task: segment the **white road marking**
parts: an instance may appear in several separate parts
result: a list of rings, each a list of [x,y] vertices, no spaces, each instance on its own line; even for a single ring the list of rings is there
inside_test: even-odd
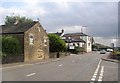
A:
[[[100,67],[101,60],[100,60],[94,73],[92,78],[91,79],[92,82],[95,81],[96,78]],[[90,83],[91,83],[91,82],[90,81]]]
[[[59,64],[61,65],[57,65],[59,66],[63,66],[63,64]]]
[[[37,73],[32,73],[25,76],[27,76],[28,77],[36,74]]]
[[[98,79],[98,81],[102,81],[102,79]]]
[[[101,67],[100,75],[98,81],[102,81],[103,77],[104,70],[104,66]]]
[[[98,75],[96,74],[98,73],[94,73],[94,76]]]
[[[95,81],[95,78],[92,78],[91,81]]]

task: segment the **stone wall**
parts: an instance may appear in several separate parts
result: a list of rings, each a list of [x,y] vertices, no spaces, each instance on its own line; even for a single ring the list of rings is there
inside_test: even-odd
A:
[[[24,60],[24,56],[22,55],[10,55],[6,57],[3,57],[2,62],[2,64],[5,64],[17,62],[23,62]]]
[[[49,57],[49,58],[61,58],[67,56],[71,55],[70,54],[69,52],[59,52],[59,57],[58,56],[58,52],[50,52]]]
[[[46,59],[50,57],[48,56],[49,54],[49,43],[47,35],[45,31],[39,23],[38,23],[36,24],[31,28],[27,31],[25,32],[24,37],[24,51],[25,61],[34,61],[42,59]]]

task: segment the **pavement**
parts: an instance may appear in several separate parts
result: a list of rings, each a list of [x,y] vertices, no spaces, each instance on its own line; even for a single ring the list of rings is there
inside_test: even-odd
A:
[[[0,69],[2,67],[3,68],[11,67],[11,66],[14,67],[14,66],[21,66],[23,65],[26,66],[26,65],[32,65],[32,64],[44,64],[50,62],[60,61],[60,60],[63,60],[65,57],[60,57],[60,58],[49,58],[49,59],[44,59],[44,60],[31,61],[31,62],[15,62],[15,63],[9,63],[9,64],[0,64]],[[67,57],[67,56],[66,56]]]
[[[115,62],[116,63],[120,63],[120,60],[115,59],[111,59],[107,57],[110,55],[108,55],[105,57],[100,58],[105,61]]]
[[[101,58],[102,60],[107,61],[113,62],[120,63],[120,61],[118,60],[105,58]]]

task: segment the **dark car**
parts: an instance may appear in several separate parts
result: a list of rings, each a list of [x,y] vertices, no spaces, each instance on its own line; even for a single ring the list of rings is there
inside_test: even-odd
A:
[[[100,53],[101,54],[105,54],[107,52],[105,50],[101,50]]]

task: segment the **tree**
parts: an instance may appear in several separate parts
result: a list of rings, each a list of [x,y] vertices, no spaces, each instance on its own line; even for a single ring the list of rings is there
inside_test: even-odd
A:
[[[48,35],[49,39],[49,43],[50,47],[49,45],[50,52],[61,52],[66,50],[66,44],[58,35],[54,34],[50,34]]]
[[[20,52],[21,47],[20,49],[20,43],[18,39],[16,37],[10,36],[3,36],[1,37],[0,38],[0,43],[2,43],[2,49],[0,49],[0,56],[2,57],[7,56],[12,54],[13,55],[19,54]]]
[[[6,16],[5,21],[5,25],[8,25],[15,24],[15,22],[19,21],[21,24],[26,23],[33,22],[33,20],[29,18],[27,18],[23,16]]]

